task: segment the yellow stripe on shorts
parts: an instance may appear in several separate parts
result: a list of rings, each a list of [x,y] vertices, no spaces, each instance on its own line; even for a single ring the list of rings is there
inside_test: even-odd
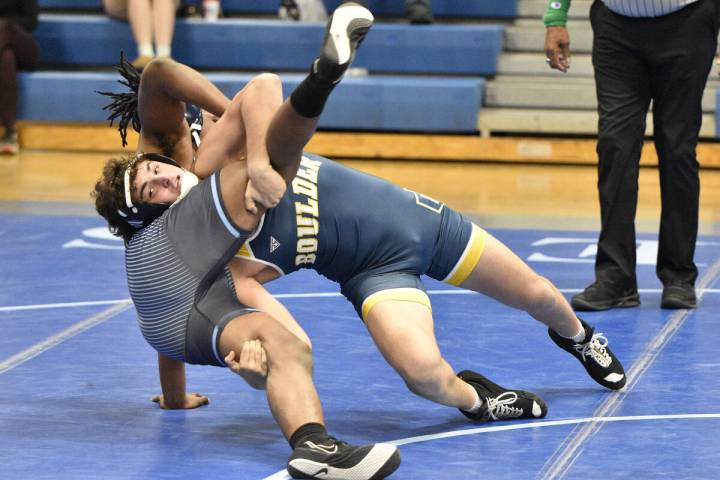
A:
[[[362,318],[365,322],[368,314],[373,307],[379,303],[386,300],[403,301],[418,303],[424,305],[432,310],[429,298],[424,291],[414,288],[397,288],[384,290],[374,293],[369,296],[363,301],[362,308]]]
[[[472,233],[464,252],[453,269],[444,280],[446,282],[452,285],[458,286],[466,280],[481,257],[484,251],[487,235],[486,231],[474,224],[473,224]]]
[[[249,250],[247,242],[240,247],[240,248],[235,255],[237,257],[253,258]]]

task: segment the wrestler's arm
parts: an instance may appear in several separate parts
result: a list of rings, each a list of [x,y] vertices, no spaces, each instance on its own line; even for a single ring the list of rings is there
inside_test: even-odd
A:
[[[221,116],[231,101],[203,75],[191,68],[167,58],[158,58],[149,63],[145,68],[141,77],[138,98],[138,112],[142,126],[138,147],[138,151],[149,151],[169,153],[185,167],[189,167],[193,157],[189,128],[184,118],[186,103],[192,103],[216,116]]]
[[[159,353],[158,354],[158,364],[160,380],[163,393],[152,398],[162,409],[192,409],[209,403],[208,398],[198,393],[186,394],[185,373],[185,367],[183,362],[171,359]]]
[[[232,161],[245,161],[250,181],[245,192],[245,202],[247,210],[252,213],[258,213],[258,207],[270,208],[277,205],[285,191],[287,181],[272,168],[267,146],[267,131],[277,111],[283,103],[282,85],[277,75],[264,73],[255,77],[241,90],[233,98],[225,113],[212,127],[203,140],[198,150],[194,172],[198,177],[203,178]],[[234,140],[233,150],[235,154],[231,159],[226,155],[213,153],[207,154],[207,149],[216,150],[216,142],[225,142],[229,138]],[[234,120],[226,121],[227,116],[232,116]]]
[[[285,179],[272,169],[267,146],[267,131],[277,112],[283,104],[282,85],[278,75],[264,73],[255,77],[239,92],[234,97],[222,117],[214,124],[197,151],[196,173],[200,178],[222,165],[226,171],[235,162],[243,163],[242,168],[253,182],[263,176],[273,178],[275,191],[273,198],[275,204],[282,197],[289,179]],[[259,211],[248,206],[247,211],[255,218]],[[260,202],[260,207],[274,206],[271,202]],[[245,209],[248,199],[243,191]]]
[[[152,401],[158,403],[162,409],[192,409],[209,404],[209,398],[199,393],[186,393],[186,385],[185,366],[183,362],[171,359],[158,352],[158,365],[162,394],[153,397]],[[264,389],[267,372],[267,366],[266,353],[258,340],[244,343],[242,350],[237,356],[232,351],[225,359],[226,363],[237,373],[246,380],[249,385],[256,389]]]
[[[252,214],[245,209],[243,192],[247,179],[246,165],[237,158],[243,152],[244,140],[238,133],[239,125],[245,125],[249,132],[267,128],[269,122],[262,114],[267,112],[250,109],[248,105],[262,104],[271,105],[275,103],[282,104],[282,94],[280,82],[277,76],[266,74],[258,77],[245,88],[242,95],[247,97],[249,103],[243,106],[243,98],[236,95],[228,106],[225,112],[209,133],[197,152],[198,160],[206,157],[222,159],[228,165],[220,171],[220,191],[228,213],[234,224],[242,230],[252,231],[257,225],[261,214]],[[158,361],[164,401],[166,395],[174,401],[173,406],[164,408],[188,408],[180,406],[191,397],[185,393],[185,374],[184,367],[165,357],[159,356]],[[256,376],[264,377],[266,373],[266,365],[253,360],[254,355],[243,355],[242,350],[239,354],[239,362],[233,361],[233,370],[245,378]],[[248,382],[255,388],[262,388],[262,382]],[[252,351],[257,351],[249,345],[243,345],[243,351],[248,348]],[[182,203],[173,211],[179,215],[177,208],[181,208]],[[247,376],[241,373],[247,371]],[[201,234],[210,232],[197,232]]]

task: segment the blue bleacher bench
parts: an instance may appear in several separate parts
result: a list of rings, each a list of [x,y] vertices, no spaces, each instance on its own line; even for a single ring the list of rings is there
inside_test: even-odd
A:
[[[196,18],[177,21],[172,56],[182,62],[198,68],[265,69],[291,71],[306,70],[317,53],[325,27],[317,23],[299,23],[268,20],[229,19],[210,24]],[[373,27],[357,56],[355,66],[367,68],[373,73],[383,73],[493,75],[496,71],[497,61],[502,48],[503,27],[499,25],[441,25],[415,26],[403,24],[378,24]],[[136,49],[128,24],[101,16],[89,15],[41,15],[39,25],[34,34],[40,45],[41,60],[44,65],[107,66],[117,63],[120,51],[124,50],[130,59],[136,55]]]
[[[451,132],[466,133],[476,131],[477,115],[481,107],[485,81],[480,78],[452,78],[368,76],[364,77],[348,77],[338,86],[328,102],[320,122],[321,128],[331,129],[415,132]],[[119,75],[115,73],[42,71],[20,73],[20,92],[19,119],[34,121],[73,122],[103,122],[108,114],[100,109],[110,100],[93,92],[98,91],[123,91],[124,87],[118,84]],[[212,73],[207,75],[228,97],[232,97],[253,76],[249,74],[225,73]],[[289,94],[305,76],[296,74],[281,75],[285,93]]]
[[[58,9],[67,10],[102,10],[102,0],[38,0],[38,5],[41,11],[46,10]]]
[[[517,14],[517,0],[432,0],[432,14],[437,17],[475,17],[514,18]],[[222,7],[225,12],[232,14],[251,14],[255,13],[270,14],[276,14],[279,4],[279,0],[221,0]],[[89,10],[102,10],[102,0],[39,0],[40,9],[47,10],[53,9],[62,10],[84,9]],[[398,16],[404,15],[404,0],[368,0],[368,8],[377,15]],[[340,0],[325,0],[326,9],[330,11],[340,5]],[[202,4],[201,0],[186,0],[185,3],[192,4]]]

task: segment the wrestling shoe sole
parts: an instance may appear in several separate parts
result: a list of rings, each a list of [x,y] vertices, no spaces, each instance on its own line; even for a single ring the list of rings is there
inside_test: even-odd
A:
[[[328,60],[332,60],[339,65],[343,65],[349,63],[352,59],[355,50],[371,27],[373,23],[374,17],[370,11],[360,5],[352,3],[346,3],[333,12],[328,30],[328,34],[323,47],[323,52]]]

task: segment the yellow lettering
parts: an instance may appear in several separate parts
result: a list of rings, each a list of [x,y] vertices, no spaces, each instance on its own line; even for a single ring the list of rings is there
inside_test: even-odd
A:
[[[297,255],[295,261],[295,265],[307,264],[311,264],[315,262],[316,258],[316,254],[309,254],[307,255]]]
[[[312,160],[306,157],[302,157],[301,162],[301,166],[317,171],[318,171],[322,164],[322,161]]]
[[[313,237],[318,235],[319,229],[319,223],[317,219],[310,217],[304,217],[299,215],[296,217],[297,227],[297,236],[300,237],[312,236]]]
[[[308,214],[314,217],[319,217],[318,204],[317,200],[309,198],[307,200],[307,205],[300,202],[295,202],[296,215]]]
[[[295,177],[292,183],[293,193],[307,196],[313,199],[317,200],[317,186],[313,183],[301,178]]]
[[[318,243],[316,238],[302,238],[297,240],[297,247],[296,251],[299,253],[312,253],[317,251]]]
[[[305,179],[315,184],[317,184],[318,172],[319,171],[315,170],[300,168],[299,170],[298,168],[297,176]]]
[[[305,202],[295,202],[297,233],[297,238],[295,265],[314,264],[316,260],[316,253],[318,249],[318,242],[317,238],[319,227],[318,187],[317,186],[319,169],[322,165],[322,162],[303,157],[301,161],[301,167],[292,183],[292,190],[294,194],[304,196]]]

